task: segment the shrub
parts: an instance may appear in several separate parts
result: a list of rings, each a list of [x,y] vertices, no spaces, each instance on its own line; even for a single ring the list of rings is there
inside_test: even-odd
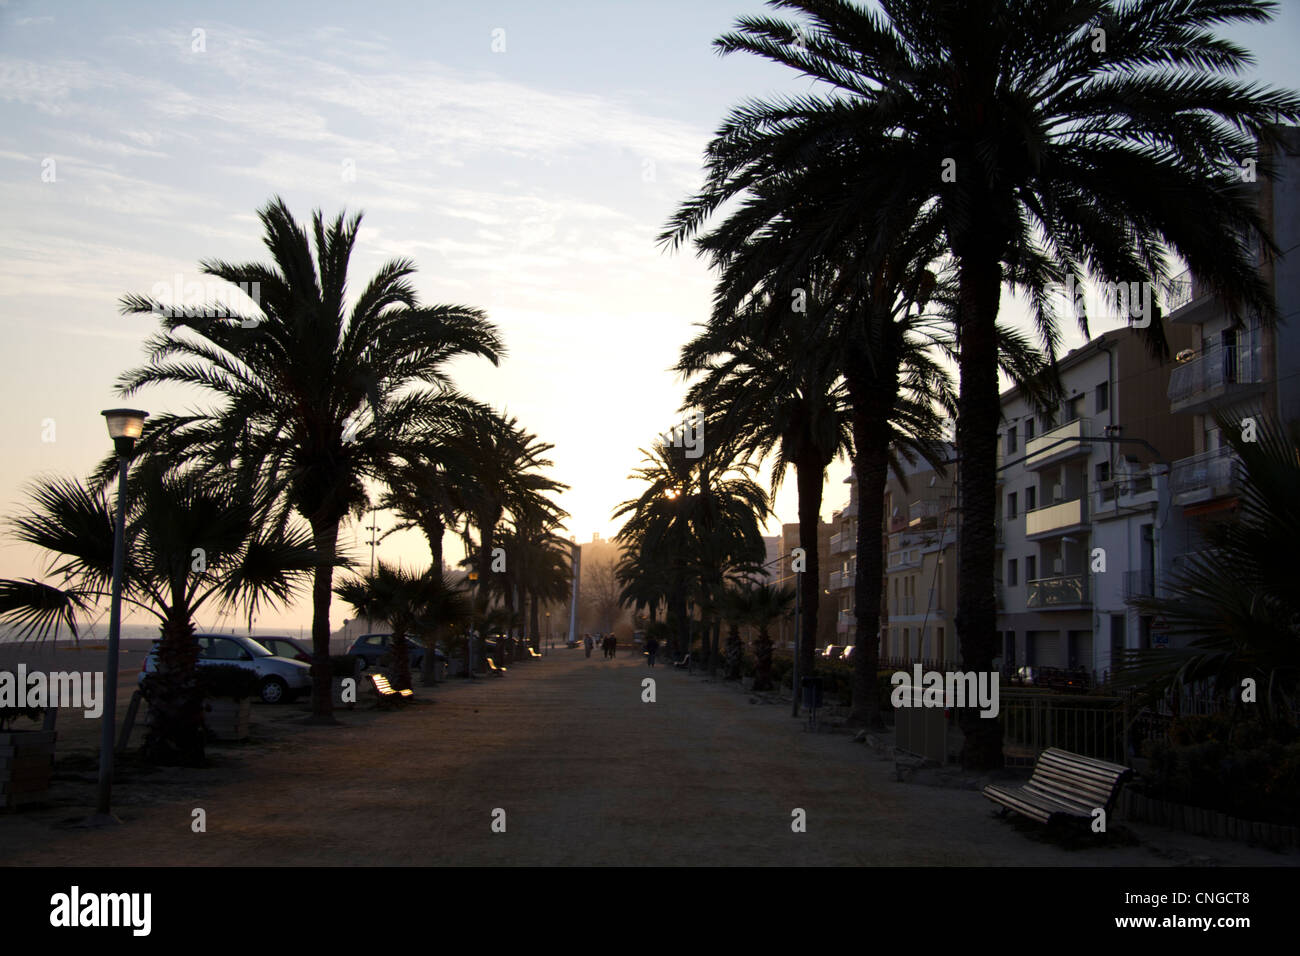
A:
[[[1256,720],[1233,720],[1227,715],[1181,718],[1172,723],[1169,741],[1149,743],[1150,770],[1145,776],[1146,792],[1151,796],[1257,821],[1293,825],[1300,823],[1300,735],[1292,727],[1265,727]]]

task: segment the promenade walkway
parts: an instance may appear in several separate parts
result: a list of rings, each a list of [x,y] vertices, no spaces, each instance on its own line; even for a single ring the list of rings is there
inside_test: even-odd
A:
[[[650,669],[628,649],[613,661],[558,649],[545,659],[513,666],[506,677],[416,690],[426,701],[392,712],[344,711],[342,728],[303,727],[300,708],[256,707],[260,730],[253,744],[215,750],[212,769],[128,772],[115,794],[125,827],[90,832],[61,825],[92,803],[94,771],[89,755],[82,781],[62,781],[53,807],[0,819],[0,864],[369,865],[700,864],[751,865],[1174,865],[1185,863],[1296,865],[1300,858],[1139,827],[1140,844],[1068,850],[991,816],[991,805],[976,792],[898,783],[892,766],[843,734],[810,734],[782,707],[751,703],[748,695],[663,666]],[[644,677],[657,680],[655,703],[642,702]],[[193,809],[206,810],[206,833],[192,832]],[[792,811],[806,813],[806,833],[791,832]],[[504,811],[504,833],[492,830],[496,810]]]

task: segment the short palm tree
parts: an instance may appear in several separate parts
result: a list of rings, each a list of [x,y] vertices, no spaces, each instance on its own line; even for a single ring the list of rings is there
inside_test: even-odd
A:
[[[1300,427],[1293,422],[1288,430],[1259,415],[1254,441],[1243,440],[1240,422],[1218,415],[1219,431],[1240,460],[1242,476],[1237,510],[1232,519],[1209,526],[1204,549],[1189,556],[1184,566],[1174,573],[1163,596],[1130,599],[1142,613],[1165,618],[1170,634],[1190,639],[1184,647],[1128,651],[1116,677],[1119,685],[1143,687],[1157,696],[1184,685],[1212,680],[1219,695],[1240,701],[1245,679],[1255,681],[1257,703],[1265,722],[1285,720],[1300,688],[1300,565],[1295,548],[1300,536],[1300,506],[1295,493],[1300,484]]]
[[[162,331],[148,341],[149,362],[119,379],[123,396],[149,385],[169,383],[197,386],[222,402],[217,408],[191,415],[156,415],[140,440],[145,451],[157,447],[167,459],[207,467],[233,465],[240,476],[235,487],[261,482],[275,489],[274,509],[299,513],[311,527],[319,560],[312,589],[313,713],[317,722],[333,722],[329,664],[330,608],[340,526],[348,515],[363,513],[369,502],[364,480],[387,480],[398,456],[413,457],[432,425],[463,414],[472,403],[453,388],[446,366],[458,356],[479,356],[496,363],[505,351],[496,329],[480,310],[457,305],[421,306],[409,278],[416,270],[409,260],[385,263],[349,306],[346,299],[348,267],[362,217],[327,220],[316,211],[309,230],[295,221],[285,203],[277,197],[259,212],[272,262],[237,264],[211,259],[200,264],[201,272],[234,284],[259,285],[261,314],[211,318],[175,314],[167,305],[135,294],[122,298],[123,313],[162,315]]]
[[[759,584],[752,587],[746,598],[749,622],[759,631],[755,640],[755,669],[754,690],[769,690],[773,688],[772,673],[773,642],[769,632],[772,623],[788,616],[795,597],[793,588]]]
[[[469,601],[434,568],[418,573],[380,561],[374,573],[341,582],[335,588],[335,593],[361,615],[387,622],[392,632],[391,653],[393,684],[398,690],[412,687],[407,635],[426,634],[425,662],[435,658],[436,631],[465,623],[470,617]]]
[[[202,703],[196,676],[195,617],[203,608],[240,609],[251,618],[260,607],[288,604],[313,573],[319,559],[306,528],[262,523],[256,503],[229,499],[228,482],[191,472],[163,476],[162,468],[147,462],[137,465],[128,482],[129,495],[122,597],[124,604],[155,616],[161,627],[156,676],[150,681],[150,723],[144,751],[153,762],[196,765],[204,759]],[[23,634],[44,636],[66,625],[74,636],[80,632],[77,617],[109,597],[113,562],[114,510],[103,487],[97,490],[75,479],[55,479],[36,486],[33,510],[11,521],[17,538],[51,553],[49,572],[58,581],[0,580],[0,618],[19,626]]]

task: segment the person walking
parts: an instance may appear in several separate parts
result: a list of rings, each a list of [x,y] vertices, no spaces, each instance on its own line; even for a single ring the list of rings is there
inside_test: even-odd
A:
[[[611,633],[609,637],[609,657],[611,660],[615,658],[617,645],[616,634]]]
[[[591,657],[594,644],[591,634],[588,633],[584,635],[584,640],[585,654],[587,658]]]
[[[647,639],[645,645],[650,668],[655,665],[655,658],[659,645],[657,640],[652,636]]]

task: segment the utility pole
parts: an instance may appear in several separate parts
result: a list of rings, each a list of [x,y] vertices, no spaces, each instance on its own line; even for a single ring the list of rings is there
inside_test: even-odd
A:
[[[375,519],[375,509],[371,509],[371,524],[364,527],[371,531],[370,550],[370,578],[373,580],[375,569],[375,557],[376,543],[377,523]],[[372,620],[368,612],[367,617],[367,633],[373,630]]]

